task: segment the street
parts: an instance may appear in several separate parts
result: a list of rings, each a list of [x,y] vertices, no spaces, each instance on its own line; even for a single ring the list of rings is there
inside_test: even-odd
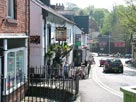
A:
[[[123,102],[123,94],[120,90],[120,87],[134,85],[136,85],[136,70],[131,68],[127,67],[127,65],[125,65],[125,59],[122,58],[121,60],[122,60],[124,67],[124,73],[103,73],[103,67],[99,67],[99,60],[102,59],[106,59],[106,57],[95,57],[95,60],[96,64],[92,66],[91,73],[89,78],[85,80],[80,80],[80,98],[81,102]]]

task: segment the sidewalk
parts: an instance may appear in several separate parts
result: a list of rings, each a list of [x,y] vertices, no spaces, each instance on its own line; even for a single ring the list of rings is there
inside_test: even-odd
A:
[[[80,102],[80,96],[79,94],[74,102]]]
[[[82,94],[80,93],[80,87],[79,87],[79,93],[76,99],[74,102],[81,102],[81,95],[80,94]],[[89,80],[88,79],[90,80],[90,79],[93,80],[91,79],[92,78],[92,70],[90,69],[90,73],[89,76],[85,79],[79,81]],[[93,68],[95,64],[91,65],[91,68]],[[81,83],[79,82],[79,83]],[[80,85],[79,85],[80,86]]]
[[[125,66],[131,68],[131,69],[135,69],[136,71],[136,67],[135,67],[131,64],[125,64]]]

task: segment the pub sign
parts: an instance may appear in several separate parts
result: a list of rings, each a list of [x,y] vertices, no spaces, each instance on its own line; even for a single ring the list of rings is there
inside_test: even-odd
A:
[[[56,41],[66,41],[66,34],[67,30],[66,27],[56,27]]]

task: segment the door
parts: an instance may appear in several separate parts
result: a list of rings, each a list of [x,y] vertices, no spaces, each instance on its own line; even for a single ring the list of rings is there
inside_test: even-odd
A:
[[[75,66],[77,66],[75,67],[81,66],[82,60],[82,50],[79,49],[75,49],[73,52],[74,65]]]

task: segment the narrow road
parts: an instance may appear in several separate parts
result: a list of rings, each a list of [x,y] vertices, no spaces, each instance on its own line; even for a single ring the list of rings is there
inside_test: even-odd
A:
[[[85,80],[80,80],[80,85],[79,83],[80,87],[80,90],[79,88],[80,92],[80,101],[83,102],[123,102],[123,101],[122,97],[117,96],[117,95],[111,93],[98,85],[93,79],[92,73],[91,72],[90,78]]]

